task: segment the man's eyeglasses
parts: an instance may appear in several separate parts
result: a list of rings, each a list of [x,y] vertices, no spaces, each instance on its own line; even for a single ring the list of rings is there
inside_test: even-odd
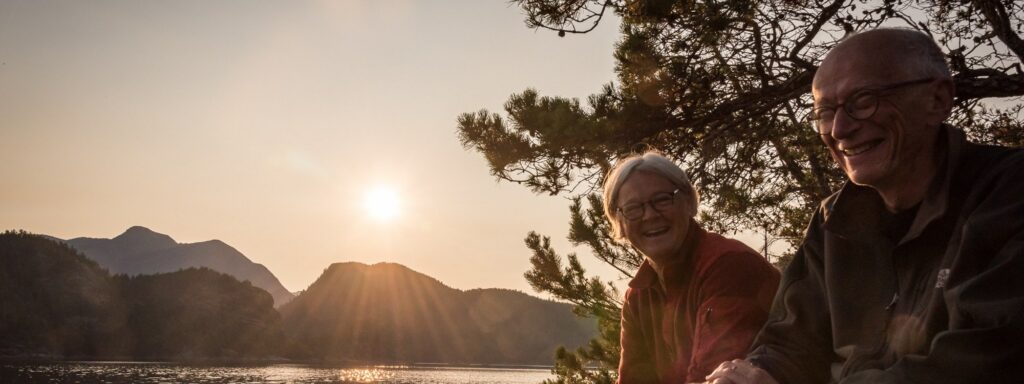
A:
[[[880,87],[859,90],[848,97],[846,101],[837,105],[825,105],[814,108],[808,118],[815,123],[820,135],[830,135],[837,110],[841,107],[849,117],[855,120],[864,120],[873,116],[877,110],[883,93],[905,87],[927,83],[933,81],[935,77],[931,77],[887,85]]]
[[[657,212],[662,213],[673,207],[675,197],[682,190],[676,189],[670,193],[666,192],[655,194],[649,201],[632,203],[621,206],[616,210],[627,220],[634,221],[641,219],[644,215],[646,206],[649,205]]]

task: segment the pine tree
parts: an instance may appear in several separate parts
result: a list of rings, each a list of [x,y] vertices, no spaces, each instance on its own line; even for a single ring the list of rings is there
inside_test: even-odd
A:
[[[643,149],[657,149],[681,162],[704,195],[699,220],[712,231],[730,233],[748,229],[763,234],[763,252],[781,262],[798,242],[815,206],[843,181],[806,117],[812,103],[810,85],[821,58],[846,34],[884,25],[916,29],[932,35],[944,50],[955,75],[957,107],[949,123],[963,128],[974,141],[1016,146],[1024,144],[1020,96],[1024,94],[1024,38],[1024,3],[1008,0],[951,2],[943,1],[884,0],[875,2],[840,0],[749,1],[637,0],[516,0],[531,28],[552,30],[561,36],[588,33],[612,12],[621,17],[621,37],[615,49],[618,79],[582,103],[577,99],[542,96],[532,88],[511,96],[501,114],[483,110],[458,117],[458,135],[464,147],[483,153],[495,178],[526,186],[537,193],[573,196],[570,241],[588,245],[596,256],[630,277],[641,259],[633,250],[610,241],[600,210],[599,187],[613,159]],[[532,252],[533,269],[526,274],[533,287],[575,304],[581,314],[597,317],[608,328],[588,349],[559,352],[556,370],[560,382],[611,382],[618,357],[617,328],[619,293],[586,274],[573,255],[567,255],[568,267],[543,237],[532,232],[525,241]],[[789,250],[771,253],[770,243],[790,244]]]

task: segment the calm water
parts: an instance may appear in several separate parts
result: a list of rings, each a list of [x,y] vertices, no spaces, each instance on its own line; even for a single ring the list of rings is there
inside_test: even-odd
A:
[[[192,366],[169,363],[82,362],[44,363],[20,363],[0,362],[0,383],[213,383],[370,383],[393,384],[434,383],[475,384],[534,384],[553,377],[549,369],[522,369],[382,366],[337,368],[292,364],[280,364],[260,366]]]

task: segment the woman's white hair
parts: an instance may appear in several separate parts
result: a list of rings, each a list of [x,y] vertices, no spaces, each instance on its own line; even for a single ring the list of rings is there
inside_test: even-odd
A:
[[[682,194],[687,198],[686,202],[689,206],[689,213],[691,217],[695,216],[699,202],[699,194],[690,181],[683,169],[657,151],[648,151],[644,153],[631,156],[621,159],[609,172],[605,179],[603,187],[603,206],[605,215],[610,224],[613,239],[623,242],[625,238],[624,230],[619,218],[617,200],[619,191],[629,176],[638,171],[653,173],[664,177],[671,183],[680,189]]]

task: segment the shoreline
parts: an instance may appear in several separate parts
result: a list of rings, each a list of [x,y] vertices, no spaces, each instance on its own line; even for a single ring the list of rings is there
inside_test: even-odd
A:
[[[39,364],[79,363],[84,364],[122,364],[143,365],[147,364],[158,365],[207,366],[253,366],[296,365],[326,368],[352,368],[373,367],[403,369],[413,368],[460,369],[553,369],[554,365],[483,363],[450,363],[373,361],[338,361],[296,360],[284,358],[236,359],[148,359],[67,357],[27,355],[25,356],[0,356],[0,363]]]

